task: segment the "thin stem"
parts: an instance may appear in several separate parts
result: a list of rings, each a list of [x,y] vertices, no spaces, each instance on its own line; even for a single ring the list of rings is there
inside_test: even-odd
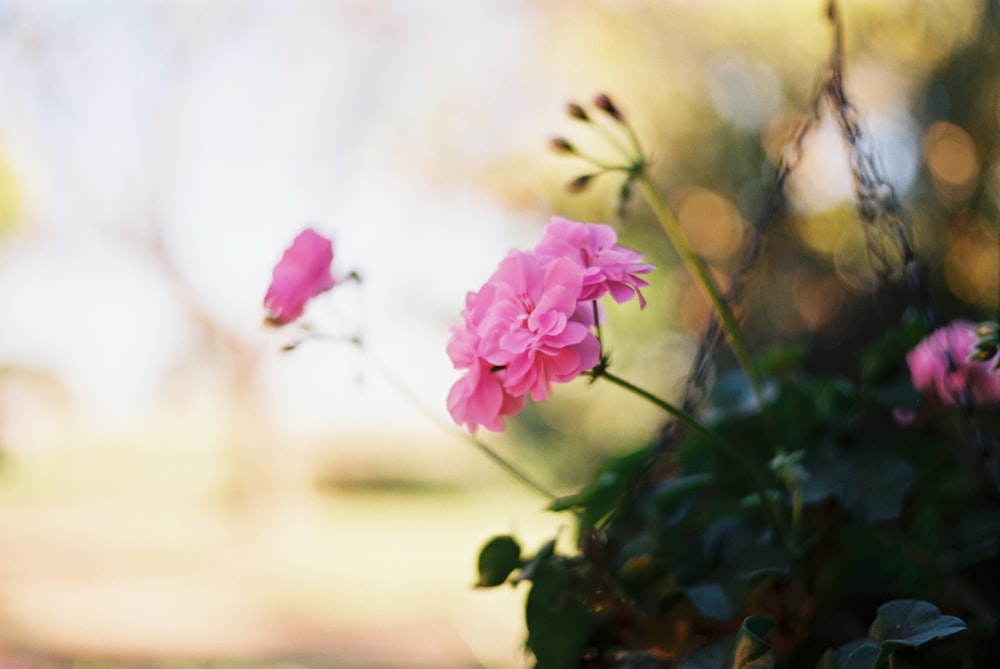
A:
[[[610,372],[605,368],[597,368],[592,373],[595,378],[603,378],[637,396],[642,398],[663,410],[689,427],[716,440],[726,441],[723,437],[705,426],[692,415],[650,392]]]
[[[645,170],[639,168],[634,174],[647,200],[666,235],[677,251],[682,261],[719,317],[737,361],[747,376],[759,405],[763,411],[763,398],[761,390],[761,378],[735,317],[706,265],[688,244],[675,217],[650,179]]]
[[[441,419],[435,412],[430,409],[418,395],[407,387],[391,370],[389,366],[371,353],[360,337],[343,337],[321,334],[310,328],[306,328],[310,338],[345,342],[357,346],[367,357],[394,389],[427,419],[446,433],[459,435],[471,444],[501,469],[513,478],[550,501],[556,500],[557,496],[486,444],[472,435],[458,430]]]
[[[451,434],[459,434],[506,473],[530,489],[551,501],[557,500],[557,496],[486,444],[470,434],[459,431],[440,419],[438,415],[427,407],[417,394],[410,390],[391,370],[386,364],[371,354],[369,350],[364,348],[359,338],[351,341],[362,348],[386,380],[425,417],[444,431]]]
[[[767,491],[767,484],[738,448],[722,435],[704,425],[690,414],[646,390],[608,371],[602,366],[591,372],[597,378],[605,378],[610,382],[648,401],[703,435],[708,437],[713,445],[717,447],[723,454],[745,470],[765,511],[772,529],[783,541],[786,537],[777,508]]]
[[[610,146],[627,156],[631,153],[622,142],[607,129],[602,123],[595,122],[591,124]],[[632,136],[628,124],[619,122],[617,125],[624,126],[629,134],[633,145],[635,145],[635,140]]]
[[[593,300],[592,303],[594,322],[596,333],[596,337],[599,344],[599,359],[603,361],[605,359],[604,344],[600,325],[599,310],[599,304],[597,300]]]

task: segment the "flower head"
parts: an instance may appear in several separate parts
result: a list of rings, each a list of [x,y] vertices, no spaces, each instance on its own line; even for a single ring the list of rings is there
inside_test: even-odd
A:
[[[906,356],[914,386],[925,396],[945,406],[967,406],[976,407],[1000,405],[1000,376],[992,371],[988,362],[975,361],[970,359],[978,339],[975,333],[975,324],[960,319],[936,330],[927,337]]]
[[[588,325],[575,319],[583,285],[583,271],[569,259],[561,258],[546,264],[534,255],[515,251],[502,262],[492,280],[496,290],[493,302],[482,324],[481,354],[490,364],[506,369],[505,386],[510,393],[516,395],[530,394],[533,401],[542,401],[548,397],[553,382],[568,382],[596,365],[600,354],[600,345]]]
[[[617,234],[611,226],[603,224],[577,222],[555,216],[547,226],[539,243],[534,252],[540,259],[570,258],[583,269],[583,287],[580,300],[595,300],[607,293],[619,304],[637,296],[641,308],[645,307],[646,302],[639,289],[649,284],[638,276],[651,272],[654,266],[642,262],[643,256],[638,252],[617,244]]]
[[[453,386],[448,397],[448,409],[455,421],[474,431],[479,425],[496,432],[503,429],[503,418],[521,412],[529,395],[534,402],[547,399],[553,383],[570,381],[597,364],[601,346],[591,330],[593,311],[581,307],[580,295],[583,285],[583,270],[573,262],[564,258],[545,263],[531,253],[512,252],[501,263],[496,272],[478,292],[468,293],[461,325],[453,328],[447,351],[455,367],[467,371]]]
[[[274,268],[271,282],[264,299],[264,305],[268,312],[268,321],[280,325],[291,323],[301,316],[308,301],[317,295],[332,288],[336,284],[331,272],[333,256],[332,241],[308,227],[297,236]]]

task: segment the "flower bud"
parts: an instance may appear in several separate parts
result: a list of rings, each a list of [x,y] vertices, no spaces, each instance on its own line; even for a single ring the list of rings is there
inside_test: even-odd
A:
[[[579,193],[585,190],[594,176],[594,174],[586,174],[578,177],[573,180],[566,185],[567,191],[571,193]]]
[[[569,116],[580,121],[589,122],[590,119],[583,107],[575,103],[569,103],[567,106],[567,112]]]
[[[980,324],[976,327],[975,332],[978,337],[983,338],[997,333],[1000,328],[997,323],[991,322],[985,322]]]
[[[559,137],[554,137],[549,141],[550,148],[559,153],[564,153],[575,154],[575,148],[565,138]]]
[[[595,96],[594,101],[593,100],[595,106],[600,109],[619,122],[624,122],[624,117],[609,97],[607,94],[602,93]]]

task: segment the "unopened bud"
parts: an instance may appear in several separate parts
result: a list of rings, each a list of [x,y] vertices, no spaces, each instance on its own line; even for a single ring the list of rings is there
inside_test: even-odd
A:
[[[567,191],[571,193],[579,193],[585,190],[588,186],[590,182],[595,175],[591,174],[586,174],[578,177],[573,180],[566,185]]]
[[[974,349],[972,353],[969,357],[970,361],[984,362],[991,359],[996,353],[996,349],[991,350],[987,349]]]
[[[590,119],[583,107],[575,103],[569,103],[567,106],[567,112],[570,117],[586,122],[590,122]]]
[[[602,93],[595,96],[594,101],[593,100],[595,106],[600,109],[619,122],[624,122],[624,117],[608,95]]]
[[[559,137],[553,137],[549,143],[551,148],[555,151],[561,153],[568,153],[572,154],[576,152],[574,148],[565,138]]]
[[[985,322],[978,325],[975,330],[976,335],[981,338],[986,337],[992,334],[996,334],[1000,327],[997,323],[991,322]]]

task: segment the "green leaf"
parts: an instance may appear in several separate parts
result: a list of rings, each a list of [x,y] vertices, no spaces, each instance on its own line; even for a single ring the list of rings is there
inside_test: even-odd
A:
[[[732,665],[733,669],[763,669],[774,666],[775,658],[773,648],[762,639],[775,626],[775,622],[769,618],[754,616],[745,619],[737,636],[733,657]]]
[[[754,389],[741,371],[733,370],[721,373],[710,389],[707,404],[701,416],[702,421],[709,425],[716,425],[724,421],[737,417],[742,417],[759,414],[760,409]],[[777,390],[774,384],[768,384],[764,389],[764,401],[769,404],[774,398]]]
[[[578,510],[582,512],[581,522],[585,525],[595,525],[614,510],[621,496],[647,467],[649,462],[649,453],[645,448],[611,460],[598,469],[593,479],[577,494],[555,500],[548,508],[553,511]]]
[[[913,467],[907,460],[879,449],[872,443],[843,456],[846,469],[844,479],[836,491],[836,495],[843,505],[867,520],[874,522],[894,520],[899,518],[905,498],[916,479],[916,473]]]
[[[498,586],[504,583],[512,572],[519,566],[521,551],[520,546],[514,538],[508,535],[501,535],[493,538],[484,545],[480,552],[478,560],[478,568],[479,578],[475,586],[481,588]]]
[[[870,629],[870,635],[875,641],[880,641],[883,652],[905,647],[916,648],[932,640],[953,635],[966,629],[966,624],[960,618],[941,614],[938,608],[929,602],[917,600],[894,600],[880,606],[877,616]]]
[[[757,367],[761,374],[772,375],[788,372],[799,366],[807,357],[809,350],[805,344],[799,344],[778,345],[764,351],[756,357]]]
[[[538,565],[533,578],[533,584],[526,603],[526,622],[528,630],[527,646],[535,656],[537,669],[577,669],[591,636],[599,621],[598,617],[590,612],[572,583],[568,562],[563,559],[551,559]]]
[[[945,571],[953,572],[994,557],[1000,554],[1000,513],[992,509],[970,509],[963,514],[952,527],[952,542],[956,548],[939,556],[938,563]]]
[[[692,586],[684,587],[683,590],[693,605],[704,615],[719,620],[728,620],[737,614],[743,606],[745,598],[749,591],[749,586],[743,587],[733,586],[725,587],[723,583],[714,582]]]
[[[827,650],[816,665],[816,669],[876,669],[883,660],[880,645],[870,639],[865,638],[853,641],[834,650]]]
[[[691,494],[700,490],[712,481],[711,473],[700,473],[676,478],[658,486],[651,499],[652,504],[660,513],[665,515],[674,509]]]
[[[807,504],[813,504],[824,500],[834,495],[840,485],[847,477],[847,465],[840,455],[832,438],[825,438],[806,449],[802,462],[802,467],[807,474],[801,484],[802,503]]]
[[[552,539],[544,544],[537,552],[535,556],[529,560],[522,567],[520,574],[511,581],[515,585],[523,581],[529,581],[533,580],[535,573],[553,557],[556,544],[556,539]]]
[[[737,634],[722,638],[707,645],[697,651],[682,662],[679,669],[772,669],[775,665],[775,655],[773,649],[763,638],[776,624],[768,618],[754,616],[746,618]]]
[[[862,379],[866,385],[885,381],[905,368],[905,355],[931,331],[925,318],[920,317],[908,317],[899,326],[880,338],[869,347],[862,356]]]

